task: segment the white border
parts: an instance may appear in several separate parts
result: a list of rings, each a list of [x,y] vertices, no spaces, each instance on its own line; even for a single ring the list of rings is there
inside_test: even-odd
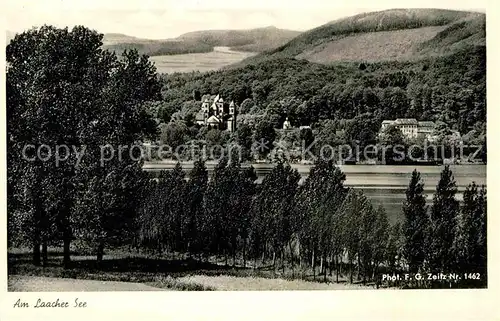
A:
[[[392,290],[288,292],[156,292],[48,293],[6,293],[6,233],[0,239],[0,278],[2,285],[0,304],[0,320],[103,320],[116,319],[121,320],[259,320],[329,320],[334,319],[393,320],[492,320],[500,318],[496,295],[498,290],[499,239],[497,229],[500,225],[497,211],[498,179],[498,152],[494,149],[499,127],[497,125],[499,100],[498,61],[499,57],[497,35],[499,16],[493,7],[494,1],[379,1],[375,4],[370,1],[351,1],[332,2],[316,0],[301,1],[287,0],[227,1],[188,0],[184,1],[105,1],[101,0],[73,1],[66,0],[20,1],[11,0],[6,6],[7,15],[15,8],[35,6],[78,9],[111,9],[166,8],[171,7],[216,9],[221,8],[297,8],[308,6],[321,6],[330,11],[340,6],[356,8],[393,8],[416,7],[486,8],[487,18],[488,65],[487,69],[488,117],[488,194],[489,198],[488,227],[489,288],[485,290],[424,290],[396,291]],[[89,307],[82,310],[69,309],[41,311],[37,309],[13,309],[12,306],[18,298],[28,302],[35,302],[39,296],[47,300],[58,298],[69,300],[77,297],[88,302]],[[0,141],[0,161],[1,229],[6,232],[7,222],[5,210],[6,189],[5,130],[5,77],[0,77],[2,97]],[[1,52],[2,65],[5,60],[5,51]],[[1,34],[0,39],[4,43],[5,32]]]

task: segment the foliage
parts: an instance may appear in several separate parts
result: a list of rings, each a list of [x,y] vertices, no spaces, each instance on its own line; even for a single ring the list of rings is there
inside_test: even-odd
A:
[[[426,197],[424,194],[424,185],[421,179],[420,173],[414,170],[408,187],[406,191],[406,199],[403,204],[403,209],[404,219],[402,227],[403,236],[405,240],[404,245],[404,255],[408,262],[410,272],[416,272],[423,267],[426,256],[429,239],[429,220],[426,203]]]
[[[450,271],[455,267],[456,263],[455,249],[453,245],[456,233],[457,219],[459,212],[459,204],[455,197],[457,190],[456,184],[449,166],[446,166],[442,173],[434,195],[433,204],[431,208],[431,219],[430,226],[431,232],[428,253],[428,262],[431,270]]]
[[[133,221],[135,209],[131,196],[141,183],[142,172],[140,158],[131,147],[144,139],[156,136],[156,124],[143,105],[147,101],[160,98],[160,85],[154,68],[145,56],[140,56],[134,51],[126,52],[119,58],[108,52],[100,50],[103,36],[80,25],[70,30],[44,26],[17,35],[7,46],[7,59],[9,66],[7,72],[9,115],[17,119],[10,123],[8,136],[10,140],[9,159],[15,170],[8,179],[21,178],[11,183],[14,199],[21,200],[11,212],[16,213],[32,208],[33,212],[13,218],[27,219],[32,228],[23,236],[34,246],[34,262],[39,261],[40,247],[42,243],[44,260],[48,242],[64,241],[65,265],[69,262],[70,241],[76,236],[91,241],[97,249],[98,258],[102,256],[104,245],[126,240],[134,232]],[[46,161],[36,157],[29,161],[21,157],[21,151],[28,144],[33,144],[35,149],[44,145],[51,149],[66,146],[62,154],[66,159],[60,162],[50,159],[51,152],[46,149],[41,155]],[[100,146],[109,145],[114,149],[123,144],[131,149],[103,164]]]

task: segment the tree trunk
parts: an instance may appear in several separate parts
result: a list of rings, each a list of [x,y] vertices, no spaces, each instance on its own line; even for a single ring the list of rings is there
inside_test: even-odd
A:
[[[68,268],[70,264],[71,260],[70,255],[70,249],[71,235],[69,231],[65,230],[64,232],[63,241],[63,253],[64,251],[63,258],[63,264],[65,268]]]
[[[45,239],[42,243],[42,254],[43,266],[47,266],[48,264],[48,249],[47,242]]]
[[[246,237],[243,241],[243,268],[246,268]]]
[[[292,273],[292,277],[295,277],[294,268],[294,260],[292,244],[290,241],[289,245],[290,251],[290,258]]]
[[[315,280],[316,274],[315,257],[315,250],[313,247],[312,256],[312,262],[311,266],[312,264],[313,274],[313,280]]]
[[[35,239],[33,246],[33,263],[36,267],[37,266],[41,265],[40,246],[40,242],[36,240]]]
[[[276,253],[274,249],[273,251],[273,270],[275,274],[276,271]]]
[[[334,256],[332,253],[329,258],[329,276],[331,277],[333,273],[333,268]]]
[[[378,266],[378,263],[375,263],[373,267],[372,272],[371,280],[375,280],[376,271]]]
[[[323,278],[324,282],[326,282],[327,270],[327,258],[325,254],[323,261],[324,259],[324,265]]]
[[[352,285],[353,281],[353,271],[354,273],[353,269],[354,271],[353,260],[351,259],[349,260],[350,270],[350,282]]]
[[[323,274],[323,262],[324,264],[323,259],[323,254],[322,256],[320,252],[320,266],[319,273],[320,275]]]
[[[100,240],[98,245],[97,252],[97,264],[99,267],[102,263],[104,252],[104,241],[102,240]]]
[[[285,254],[283,248],[281,250],[282,253],[281,254],[282,268],[282,272],[284,276],[285,270]]]
[[[358,254],[357,263],[357,277],[358,281],[361,280],[360,275],[360,270],[361,272],[360,268],[361,266],[360,262],[360,258]]]
[[[338,284],[339,280],[340,266],[339,257],[338,255],[335,255],[335,261],[336,277],[336,281]]]
[[[299,265],[300,277],[302,278],[304,277],[304,273],[302,263],[302,259],[301,244],[299,239],[298,245],[298,249]]]

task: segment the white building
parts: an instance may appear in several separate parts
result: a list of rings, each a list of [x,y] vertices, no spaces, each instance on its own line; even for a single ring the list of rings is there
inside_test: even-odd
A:
[[[381,130],[385,130],[389,126],[394,126],[399,129],[406,138],[414,138],[421,137],[430,138],[436,126],[435,122],[429,121],[418,121],[412,117],[408,119],[385,120],[382,122],[382,126]]]

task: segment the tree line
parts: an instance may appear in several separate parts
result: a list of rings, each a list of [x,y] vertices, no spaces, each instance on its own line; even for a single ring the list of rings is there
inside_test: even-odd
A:
[[[424,185],[418,172],[414,171],[407,189],[403,210],[403,220],[390,226],[384,207],[375,207],[363,193],[344,186],[345,176],[332,162],[317,162],[303,184],[299,185],[300,175],[285,162],[279,161],[270,173],[265,176],[260,185],[255,184],[256,175],[252,167],[244,168],[237,162],[222,159],[216,167],[210,180],[203,160],[195,162],[193,169],[186,175],[179,164],[170,172],[162,171],[151,180],[141,204],[139,219],[141,226],[136,244],[161,254],[168,252],[204,260],[218,256],[228,265],[258,268],[269,266],[275,271],[291,272],[296,278],[308,273],[325,278],[335,271],[336,281],[342,275],[352,282],[354,278],[364,281],[379,281],[381,271],[398,271],[444,273],[480,273],[486,278],[486,191],[473,183],[466,188],[462,206],[456,198],[457,188],[449,167],[443,170],[431,206],[427,206]]]

